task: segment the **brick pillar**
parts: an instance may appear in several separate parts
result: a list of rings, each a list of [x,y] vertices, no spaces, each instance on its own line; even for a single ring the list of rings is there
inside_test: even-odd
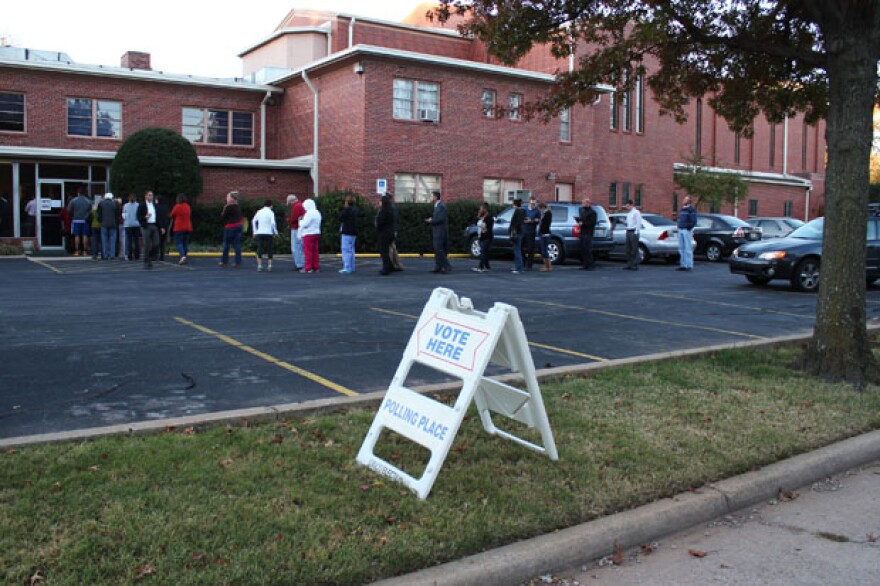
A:
[[[121,58],[121,67],[142,70],[151,70],[150,58],[150,54],[148,53],[133,51],[127,51]]]

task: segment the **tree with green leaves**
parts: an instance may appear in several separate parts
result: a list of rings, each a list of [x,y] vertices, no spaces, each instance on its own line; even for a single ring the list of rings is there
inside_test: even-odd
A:
[[[822,269],[814,335],[802,359],[802,367],[823,378],[849,382],[857,387],[880,380],[880,368],[871,351],[866,326],[865,266],[866,262],[866,229],[873,108],[878,99],[878,60],[880,56],[880,0],[643,0],[499,0],[446,0],[434,14],[442,20],[455,16],[464,18],[459,30],[479,37],[500,60],[512,65],[535,46],[545,45],[557,58],[575,55],[577,65],[572,72],[560,72],[550,93],[534,107],[549,117],[576,103],[589,104],[594,98],[596,84],[611,84],[621,91],[631,90],[638,75],[644,75],[662,112],[684,122],[686,106],[692,98],[703,96],[733,130],[749,137],[754,119],[761,113],[773,124],[801,111],[808,122],[827,120],[826,215]]]
[[[111,169],[111,190],[122,197],[129,193],[142,194],[147,190],[151,190],[170,199],[182,193],[192,201],[201,194],[203,186],[198,158],[192,144],[178,133],[165,128],[147,128],[131,135],[121,146],[114,159]]]
[[[727,172],[707,167],[702,157],[693,154],[686,170],[676,172],[674,176],[675,184],[682,188],[693,197],[697,206],[703,205],[709,209],[719,209],[723,203],[729,203],[735,205],[739,201],[746,199],[748,195],[748,184],[739,173]]]

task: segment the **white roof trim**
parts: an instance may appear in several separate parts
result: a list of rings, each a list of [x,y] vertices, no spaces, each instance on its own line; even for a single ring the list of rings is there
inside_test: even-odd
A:
[[[116,155],[116,151],[102,151],[71,149],[59,149],[32,147],[21,147],[0,145],[0,158],[28,157],[55,160],[99,161],[112,162]],[[312,157],[308,155],[286,159],[261,159],[209,156],[199,156],[199,162],[201,166],[210,167],[227,167],[273,169],[302,170],[310,170],[312,165]]]
[[[784,185],[809,189],[813,187],[811,180],[786,174],[763,172],[748,171],[735,169],[715,167],[700,167],[709,172],[721,174],[732,174],[741,176],[746,182],[780,185]],[[692,172],[694,165],[683,163],[674,163],[674,173],[683,173]]]
[[[176,84],[253,91],[278,93],[282,91],[278,87],[228,79],[201,77],[182,74],[171,74],[153,70],[132,69],[98,65],[88,65],[72,63],[26,61],[20,60],[0,59],[0,67],[5,67],[97,76]]]
[[[333,54],[270,81],[274,84],[278,84],[300,76],[304,71],[308,72],[350,57],[363,55],[368,56],[387,57],[421,62],[439,66],[463,69],[491,74],[508,76],[550,83],[555,82],[555,75],[521,69],[435,55],[368,45],[357,45]],[[611,86],[603,85],[598,85],[594,88],[601,93],[608,93],[614,90]]]

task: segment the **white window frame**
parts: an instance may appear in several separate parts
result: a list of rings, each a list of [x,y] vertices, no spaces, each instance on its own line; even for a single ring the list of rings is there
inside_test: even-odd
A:
[[[0,96],[13,96],[21,98],[21,110],[20,114],[21,118],[20,122],[21,126],[21,130],[5,129],[0,129],[0,132],[5,133],[9,133],[22,134],[27,132],[27,102],[25,93],[15,92],[0,92]],[[0,104],[0,116],[4,116],[8,117],[8,121],[17,125],[19,113],[16,109],[3,110],[2,104]]]
[[[560,141],[566,143],[570,143],[572,139],[571,130],[571,112],[570,108],[566,108],[560,111]]]
[[[406,173],[395,173],[394,180],[394,196],[396,202],[405,202],[428,203],[432,201],[432,192],[436,190],[442,192],[442,176],[438,174]]]
[[[522,93],[510,93],[508,99],[508,119],[515,121],[520,121],[522,116],[521,111],[524,101]]]
[[[123,104],[119,101],[80,97],[67,97],[66,102],[67,111],[66,114],[66,131],[68,137],[93,138],[117,140],[122,139],[123,131],[122,125],[123,119]],[[71,128],[71,116],[70,107],[72,101],[78,101],[89,102],[89,117],[90,129],[89,134],[73,134],[70,132]],[[108,119],[113,133],[109,135],[103,134],[98,135],[99,116],[102,113],[106,113],[110,116]],[[108,109],[118,109],[118,117],[112,117],[113,112],[108,112]],[[77,117],[76,120],[85,120],[85,117]]]
[[[482,113],[484,117],[494,119],[496,116],[496,99],[497,95],[495,90],[489,89],[483,89],[481,99],[481,103]]]
[[[194,144],[198,144],[250,148],[254,147],[254,114],[251,112],[189,106],[184,106],[181,111],[181,135]],[[212,114],[225,114],[227,118],[226,136],[225,141],[211,140],[214,135],[210,126]],[[233,142],[237,131],[245,130],[249,131],[249,143],[244,143]],[[249,128],[245,125],[236,125],[236,118],[247,117],[250,121]],[[199,116],[199,123],[186,122],[188,112],[194,121],[196,112]]]
[[[393,78],[392,99],[392,117],[397,120],[418,120],[418,111],[427,110],[435,113],[434,121],[439,120],[440,106],[440,83],[401,78]]]

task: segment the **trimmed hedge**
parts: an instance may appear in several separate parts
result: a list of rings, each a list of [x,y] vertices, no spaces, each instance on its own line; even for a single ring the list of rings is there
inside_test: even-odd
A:
[[[354,195],[359,213],[356,252],[376,252],[376,239],[374,220],[378,209],[372,198],[367,198],[352,192],[338,191],[320,195],[316,201],[322,216],[322,228],[320,252],[330,254],[340,252],[340,243],[338,214],[342,209],[346,195]],[[397,203],[398,217],[398,229],[397,248],[402,253],[433,254],[431,227],[424,221],[432,215],[433,203]],[[192,204],[193,238],[193,244],[218,247],[222,245],[223,228],[220,218],[224,203],[217,202],[208,204]],[[462,236],[467,226],[475,223],[480,203],[476,201],[455,201],[447,204],[449,227],[450,251],[454,253],[467,253],[467,243]],[[290,250],[289,230],[286,219],[290,209],[282,202],[277,202],[274,206],[279,233],[274,247],[282,253]],[[239,202],[245,216],[250,220],[265,200],[243,200]],[[256,250],[252,234],[250,230],[243,236],[243,250]],[[497,214],[505,206],[491,206],[492,213]]]

